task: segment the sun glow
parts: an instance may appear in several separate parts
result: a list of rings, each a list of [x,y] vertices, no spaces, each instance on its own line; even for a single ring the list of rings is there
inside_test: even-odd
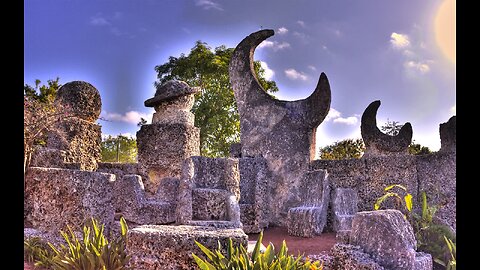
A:
[[[441,50],[446,57],[454,64],[456,63],[456,13],[455,0],[444,0],[440,6],[435,17],[434,25],[435,29],[435,35],[436,41]]]

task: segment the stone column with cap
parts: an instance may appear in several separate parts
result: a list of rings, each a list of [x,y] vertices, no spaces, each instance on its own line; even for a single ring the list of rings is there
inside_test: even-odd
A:
[[[187,157],[200,155],[200,129],[194,126],[194,115],[190,111],[194,103],[194,94],[199,91],[198,88],[193,88],[183,81],[171,80],[157,87],[157,89],[154,97],[147,100],[144,103],[146,107],[154,107],[155,111],[151,124],[143,125],[140,130],[136,133],[138,152],[138,162],[143,175],[148,176],[143,178],[145,189],[148,193],[152,194],[156,193],[161,180],[167,177],[181,177],[181,171],[182,163]]]
[[[81,81],[74,81],[64,84],[58,91],[55,100],[55,105],[57,109],[65,112],[65,117],[54,125],[47,134],[47,143],[45,148],[39,149],[32,158],[32,162],[31,166],[66,168],[94,171],[98,168],[98,164],[101,160],[101,126],[95,123],[100,115],[102,103],[99,92],[94,86],[87,82]]]

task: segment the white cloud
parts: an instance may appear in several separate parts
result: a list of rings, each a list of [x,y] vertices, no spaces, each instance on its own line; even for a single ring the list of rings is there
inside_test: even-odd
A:
[[[341,116],[341,113],[333,108],[330,108],[329,112],[326,117],[324,121],[326,122],[339,117]]]
[[[271,70],[268,66],[266,62],[260,61],[260,64],[262,68],[263,68],[265,72],[264,74],[264,78],[267,80],[271,80],[275,74],[275,73],[272,69]]]
[[[151,121],[153,114],[153,113],[148,114],[135,111],[129,111],[124,114],[115,113],[111,113],[104,111],[103,110],[100,116],[100,117],[108,121],[119,122],[123,122],[136,125],[141,120],[139,119],[143,118],[148,121],[147,122]]]
[[[329,112],[326,117],[324,121],[326,122],[331,121],[334,123],[337,123],[349,125],[354,125],[358,123],[359,119],[360,118],[356,115],[344,118],[345,117],[341,117],[341,113],[335,109],[334,108],[330,108]]]
[[[313,71],[317,71],[317,68],[315,66],[311,65],[309,65],[308,68]]]
[[[423,62],[410,61],[406,61],[404,64],[404,66],[407,70],[411,70],[418,71],[423,74],[427,73],[430,71],[430,67],[427,63]]]
[[[297,23],[298,24],[302,27],[305,28],[305,22],[301,20],[298,20]]]
[[[289,30],[288,29],[284,27],[280,27],[277,32],[278,32],[279,36],[280,35],[286,34]]]
[[[206,10],[213,9],[220,10],[218,11],[223,11],[224,9],[217,3],[213,1],[209,0],[195,0],[195,5],[198,6],[199,6]]]
[[[455,115],[456,115],[456,105],[454,105],[454,106],[450,108],[450,112]]]
[[[284,71],[286,76],[290,79],[295,80],[302,80],[304,81],[308,79],[308,78],[304,73],[296,71],[295,69],[291,68]]]
[[[400,49],[408,47],[410,45],[410,41],[408,36],[405,34],[400,34],[393,32],[390,37],[391,37],[390,41],[393,47],[397,49]]]
[[[275,51],[281,50],[286,48],[290,48],[290,44],[286,42],[284,42],[280,43],[276,41],[271,41],[265,40],[258,45],[259,50],[261,48],[271,48]]]
[[[358,122],[358,118],[355,116],[345,118],[339,117],[333,120],[334,123],[341,123],[349,125],[354,125]]]
[[[103,17],[99,14],[98,14],[95,16],[90,18],[90,24],[96,26],[106,26],[111,24],[107,19]]]

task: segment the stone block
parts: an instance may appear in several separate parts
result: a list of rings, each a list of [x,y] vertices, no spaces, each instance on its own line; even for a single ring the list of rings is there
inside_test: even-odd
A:
[[[52,168],[31,167],[27,172],[25,186],[25,203],[27,210],[27,220],[31,223],[34,228],[45,231],[56,232],[61,229],[63,230],[68,223],[75,229],[79,229],[93,216],[108,228],[114,219],[113,192],[113,184],[115,180],[115,176],[110,174],[86,171]]]
[[[131,256],[130,266],[137,270],[184,269],[197,269],[196,264],[192,256],[193,253],[200,257],[205,258],[202,251],[197,246],[194,241],[197,241],[211,250],[215,250],[218,246],[218,240],[225,249],[228,242],[228,237],[232,239],[234,246],[242,245],[246,248],[248,244],[248,236],[240,229],[218,229],[210,227],[189,226],[185,225],[176,226],[158,225],[142,225],[129,230],[128,234],[127,249]]]
[[[331,204],[333,215],[333,230],[337,232],[341,230],[350,230],[352,221],[355,213],[358,212],[357,202],[358,200],[357,192],[353,189],[349,188],[335,188],[332,194],[332,199]]]
[[[387,269],[409,270],[413,269],[415,262],[415,258],[416,240],[411,226],[400,211],[388,209],[388,210],[358,212],[355,216],[352,223],[352,231],[350,235],[350,244],[360,246],[364,252],[370,255],[374,261]]]

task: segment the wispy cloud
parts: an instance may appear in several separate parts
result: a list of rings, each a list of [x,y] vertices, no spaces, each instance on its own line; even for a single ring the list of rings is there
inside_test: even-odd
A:
[[[305,22],[301,20],[298,20],[296,23],[300,25],[301,27],[305,28]]]
[[[390,37],[391,37],[390,42],[394,48],[398,49],[402,49],[407,47],[410,45],[410,41],[408,35],[404,34],[400,34],[393,32]]]
[[[91,17],[89,23],[94,26],[107,26],[112,24],[104,17],[100,14],[94,15],[96,16]]]
[[[324,121],[326,122],[331,121],[334,123],[337,123],[349,125],[354,125],[358,123],[359,119],[360,118],[356,115],[347,117],[341,117],[341,113],[335,109],[334,108],[330,108],[329,112],[326,117]]]
[[[271,48],[275,51],[281,50],[284,49],[289,48],[291,47],[289,43],[288,42],[284,42],[270,41],[266,40],[264,41],[258,45],[258,48]]]
[[[311,65],[309,65],[308,68],[313,71],[317,71],[317,68],[315,66]]]
[[[288,33],[289,30],[288,29],[284,27],[280,27],[277,31],[278,34],[281,35]]]
[[[136,125],[143,117],[148,122],[152,120],[153,113],[148,114],[135,111],[129,111],[124,114],[114,113],[103,111],[100,117],[108,121],[119,122],[123,122],[131,124],[135,124]]]
[[[334,123],[340,123],[348,125],[356,125],[354,124],[358,123],[358,117],[354,116],[351,116],[346,118],[340,117],[333,120]]]
[[[275,74],[275,73],[272,69],[271,70],[268,66],[266,62],[260,61],[260,64],[262,68],[263,68],[265,73],[264,74],[264,78],[267,80],[271,80]]]
[[[216,10],[222,11],[224,10],[221,6],[221,5],[213,1],[209,0],[195,0],[195,5],[201,7],[205,10],[215,9]]]
[[[427,73],[430,71],[430,67],[427,63],[423,62],[410,61],[407,61],[404,63],[404,67],[408,70],[418,71],[419,72],[423,74]]]
[[[456,115],[456,105],[454,105],[454,106],[450,108],[450,112],[455,115]]]
[[[419,75],[423,75],[431,71],[430,65],[434,61],[427,60],[422,56],[421,51],[425,46],[422,41],[418,42],[414,42],[414,40],[406,34],[402,34],[394,32],[391,33],[390,39],[390,43],[393,48],[397,50],[401,51],[404,58],[403,66],[407,76],[411,78],[414,78]]]
[[[300,72],[292,68],[289,69],[285,70],[284,71],[284,72],[287,78],[294,80],[302,80],[304,81],[308,79],[308,76],[306,75],[302,72]]]

